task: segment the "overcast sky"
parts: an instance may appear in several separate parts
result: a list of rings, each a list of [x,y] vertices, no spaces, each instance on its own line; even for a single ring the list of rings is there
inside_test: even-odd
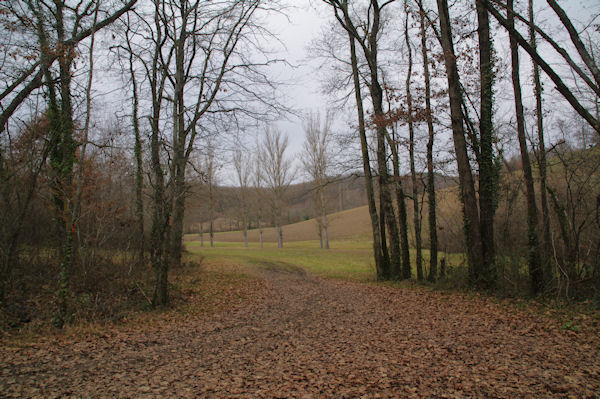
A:
[[[275,79],[287,83],[283,88],[288,106],[299,112],[324,109],[329,102],[327,96],[321,93],[319,63],[309,58],[307,48],[311,41],[317,37],[325,25],[331,18],[331,11],[318,0],[284,0],[289,6],[286,15],[274,14],[268,18],[269,29],[278,37],[282,44],[281,49],[274,57],[286,60],[290,65],[280,64],[272,70],[276,73]],[[291,115],[289,120],[277,122],[278,128],[289,137],[290,143],[289,152],[296,155],[300,152],[304,138],[301,120]],[[600,9],[600,0],[565,0],[560,2],[573,19],[588,20],[591,13],[597,13]],[[346,127],[350,121],[338,121],[338,126],[342,128]],[[544,1],[536,1],[537,7],[548,8]],[[503,46],[501,38],[496,38],[497,49]],[[107,85],[103,82],[104,88],[98,87],[97,90],[102,91],[107,89]],[[522,70],[530,71],[530,66],[523,65]],[[254,142],[255,138],[250,138],[245,142],[250,143]],[[528,58],[521,51],[523,61]],[[506,98],[513,99],[506,90]],[[542,19],[542,14],[538,14],[537,20]],[[502,101],[502,96],[498,96],[497,100]],[[500,55],[508,56],[499,51]],[[106,109],[112,108],[108,105]]]
[[[299,111],[316,110],[323,107],[327,102],[326,97],[322,94],[319,86],[318,71],[318,64],[309,58],[307,48],[311,41],[316,37],[327,20],[328,15],[319,14],[309,1],[297,1],[290,0],[286,2],[293,7],[288,10],[287,16],[277,15],[271,20],[273,31],[286,47],[278,56],[287,60],[292,65],[288,66],[281,66],[281,79],[289,83],[285,90],[290,106]],[[289,121],[282,121],[277,124],[280,130],[288,135],[290,142],[290,147],[293,152],[300,151],[304,137],[301,122],[298,118],[291,116]]]

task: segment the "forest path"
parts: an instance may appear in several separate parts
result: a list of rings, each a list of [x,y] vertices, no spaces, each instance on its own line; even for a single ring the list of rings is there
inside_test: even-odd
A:
[[[400,290],[377,285],[367,285],[315,278],[294,266],[278,263],[260,263],[254,272],[265,279],[267,291],[262,297],[235,310],[202,318],[168,322],[141,330],[119,331],[102,336],[76,338],[70,341],[17,347],[0,346],[0,397],[220,397],[224,398],[283,397],[319,398],[324,397],[506,397],[599,397],[600,393],[600,339],[592,332],[576,332],[559,329],[555,322],[520,312],[512,312],[485,299],[407,289]]]

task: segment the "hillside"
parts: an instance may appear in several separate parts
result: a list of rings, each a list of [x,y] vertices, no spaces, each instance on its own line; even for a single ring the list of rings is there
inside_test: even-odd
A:
[[[344,239],[357,237],[366,238],[370,238],[371,230],[367,206],[363,206],[335,213],[328,215],[329,228],[328,232],[330,240]],[[303,221],[283,226],[283,232],[284,242],[299,241],[318,240],[318,230],[316,221],[313,219]],[[230,232],[221,232],[215,234],[215,240],[221,242],[239,242],[243,241],[243,236],[241,231],[232,231]],[[263,238],[264,242],[276,242],[276,237],[275,228],[263,228]],[[257,229],[253,229],[248,232],[248,238],[249,242],[259,242],[259,233]],[[190,234],[186,236],[186,240],[192,240],[197,241],[199,238],[197,234]],[[209,239],[206,233],[204,239]]]
[[[437,190],[438,206],[437,205],[439,226],[438,237],[440,244],[440,250],[454,252],[458,251],[462,242],[462,231],[460,205],[456,186]],[[370,219],[367,205],[328,214],[328,233],[330,241],[350,239],[372,240]],[[284,242],[293,242],[315,240],[319,240],[317,223],[315,219],[311,219],[282,226]],[[216,232],[214,238],[216,242],[243,242],[243,235],[241,230]],[[276,237],[275,228],[266,226],[263,230],[263,241],[267,243],[276,243]],[[411,201],[407,199],[407,205],[409,224],[409,241],[413,246]],[[248,230],[249,243],[259,243],[259,233],[257,229]],[[427,212],[423,211],[423,230],[424,244],[427,248],[427,241],[426,237],[427,231]],[[186,241],[200,241],[199,233],[186,234]],[[208,235],[205,227],[203,240],[208,241]],[[219,219],[218,222],[222,222],[226,219]]]
[[[363,176],[357,175],[349,175],[335,178],[326,186],[325,194],[329,215],[365,206],[367,202]],[[239,203],[240,191],[239,187],[223,186],[216,186],[214,190],[213,227],[215,231],[236,231],[241,229]],[[283,223],[287,225],[308,220],[314,217],[313,200],[313,185],[309,181],[291,185],[288,190],[288,200],[283,213]],[[186,208],[185,229],[186,233],[198,233],[202,230],[207,233],[210,218],[208,194],[206,186],[197,183],[191,184],[189,196],[186,201]],[[250,221],[250,229],[257,228],[257,223],[255,209],[257,201],[265,202],[267,197],[265,189],[258,190],[251,188],[249,192],[249,201],[251,210]],[[448,187],[456,186],[455,178],[440,175],[436,175],[436,189],[442,190]],[[412,190],[409,176],[404,176],[403,183],[405,190]],[[269,220],[263,220],[263,225],[272,226],[273,222]],[[303,231],[308,229],[304,226],[299,230]],[[368,223],[368,213],[364,218]]]

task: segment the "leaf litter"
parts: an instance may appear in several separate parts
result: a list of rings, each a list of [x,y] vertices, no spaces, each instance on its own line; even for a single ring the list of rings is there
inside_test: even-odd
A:
[[[452,398],[475,397],[498,398],[592,398],[600,396],[600,340],[596,331],[574,331],[562,328],[547,318],[524,312],[514,312],[483,297],[470,298],[412,289],[401,289],[316,278],[285,265],[266,264],[254,269],[262,281],[251,300],[217,313],[152,321],[129,329],[113,328],[106,333],[44,340],[26,345],[3,343],[0,347],[0,397],[125,397],[306,398],[377,398],[400,397]]]

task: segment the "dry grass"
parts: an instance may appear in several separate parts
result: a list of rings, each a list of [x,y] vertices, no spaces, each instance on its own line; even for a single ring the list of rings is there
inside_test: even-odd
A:
[[[330,240],[334,240],[354,238],[362,238],[366,239],[370,238],[371,230],[368,208],[364,206],[332,214],[328,216],[329,227],[328,232]],[[284,242],[288,242],[318,240],[318,231],[317,222],[313,219],[284,226],[283,231]],[[243,242],[243,234],[240,230],[231,232],[223,232],[215,234],[215,240],[219,242]],[[263,238],[264,242],[276,242],[275,228],[265,228],[263,232]],[[248,232],[248,240],[252,243],[259,243],[259,231],[255,229]],[[186,236],[186,240],[195,241],[199,240],[199,234],[190,234]],[[208,234],[205,234],[203,239],[208,240]]]

